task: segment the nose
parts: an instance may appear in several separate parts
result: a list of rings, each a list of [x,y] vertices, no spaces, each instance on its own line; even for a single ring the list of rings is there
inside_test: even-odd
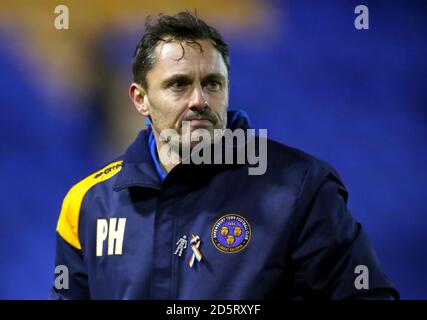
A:
[[[189,108],[193,111],[203,112],[207,107],[208,109],[208,103],[204,95],[203,89],[200,85],[196,85],[198,86],[195,86],[191,95],[189,104]]]

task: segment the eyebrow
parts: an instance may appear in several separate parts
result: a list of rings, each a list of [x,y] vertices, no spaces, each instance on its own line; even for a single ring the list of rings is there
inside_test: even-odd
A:
[[[162,88],[166,88],[168,85],[173,83],[177,81],[192,82],[191,77],[186,74],[175,74],[165,79],[161,82],[161,86]]]
[[[177,81],[190,82],[192,82],[192,77],[186,74],[175,74],[165,79],[161,82],[161,87],[165,88],[166,87],[170,84]],[[220,73],[210,73],[203,77],[202,79],[202,83],[205,83],[206,81],[213,80],[222,81],[220,82],[225,83],[225,77]]]
[[[222,82],[224,85],[226,80],[225,78],[222,74],[218,73],[211,73],[207,75],[202,79],[202,83],[204,83],[210,80],[214,80]]]

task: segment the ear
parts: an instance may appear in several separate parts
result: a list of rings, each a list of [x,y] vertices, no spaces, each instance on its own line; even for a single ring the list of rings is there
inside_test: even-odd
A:
[[[142,86],[134,82],[130,85],[129,90],[129,96],[138,111],[139,112],[143,115],[147,117],[150,116],[149,105],[148,97],[147,96],[146,92],[142,87]]]

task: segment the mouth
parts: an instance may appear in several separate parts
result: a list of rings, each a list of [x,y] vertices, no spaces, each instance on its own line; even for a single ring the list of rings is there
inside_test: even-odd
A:
[[[190,120],[190,125],[193,129],[194,128],[208,127],[212,125],[212,122],[208,119],[192,119],[194,120]]]

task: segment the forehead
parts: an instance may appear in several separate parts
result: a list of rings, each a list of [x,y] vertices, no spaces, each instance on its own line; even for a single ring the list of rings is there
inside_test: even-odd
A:
[[[227,69],[221,54],[212,44],[210,40],[205,39],[196,41],[201,45],[195,43],[179,42],[175,41],[165,42],[161,41],[156,47],[154,51],[155,55],[155,62],[153,67],[150,71],[163,78],[167,77],[176,73],[187,73],[187,74],[196,72],[205,73],[220,73],[227,77]]]

